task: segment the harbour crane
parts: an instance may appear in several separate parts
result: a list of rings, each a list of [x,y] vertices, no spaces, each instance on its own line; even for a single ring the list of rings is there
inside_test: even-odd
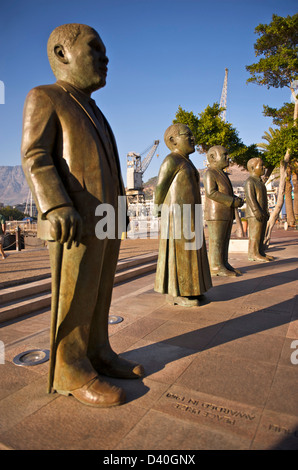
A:
[[[221,94],[220,103],[220,108],[224,108],[224,109],[220,114],[221,120],[226,121],[227,100],[227,96],[228,78],[228,68],[225,68],[225,74],[223,86]],[[204,163],[207,168],[208,164],[207,160],[204,160]]]
[[[222,108],[226,108],[222,111],[221,116],[222,120],[225,121],[226,121],[226,117],[227,101],[227,95],[228,77],[228,68],[225,68],[225,73],[224,82],[222,90],[220,102],[220,107]]]
[[[126,193],[129,203],[144,203],[145,197],[143,190],[143,175],[150,163],[157,149],[159,144],[159,140],[155,140],[153,144],[143,152],[141,154],[133,152],[129,152],[127,155],[127,184]],[[147,154],[142,160],[142,157],[146,152]]]

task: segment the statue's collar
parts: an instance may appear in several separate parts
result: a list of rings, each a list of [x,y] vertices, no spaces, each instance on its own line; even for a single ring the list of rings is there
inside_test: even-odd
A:
[[[82,102],[89,103],[91,99],[89,95],[84,92],[73,85],[69,83],[62,80],[58,80],[57,83],[60,87],[61,86],[71,93],[78,99]]]

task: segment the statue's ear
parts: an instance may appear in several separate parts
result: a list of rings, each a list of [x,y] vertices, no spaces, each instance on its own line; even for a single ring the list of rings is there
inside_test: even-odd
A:
[[[169,139],[171,145],[176,145],[176,140],[174,136],[170,136]]]
[[[63,45],[59,44],[54,47],[54,51],[55,55],[59,61],[65,64],[68,64],[69,62]]]

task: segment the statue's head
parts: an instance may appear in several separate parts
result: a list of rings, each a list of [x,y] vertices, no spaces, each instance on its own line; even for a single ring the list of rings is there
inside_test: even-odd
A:
[[[105,86],[106,82],[107,68],[108,60],[105,47],[99,35],[94,29],[86,25],[73,23],[59,26],[50,35],[47,48],[49,61],[54,74],[57,79],[63,80],[73,85],[89,94],[96,90]]]
[[[221,170],[229,166],[229,157],[226,148],[220,145],[217,145],[210,148],[207,153],[207,159],[210,166]]]
[[[177,123],[172,125],[165,131],[164,138],[165,143],[169,149],[173,152],[177,152],[187,156],[195,151],[195,140],[193,135],[189,127],[184,124]]]
[[[247,168],[250,174],[259,177],[265,174],[265,167],[261,158],[257,157],[250,159],[247,163]]]

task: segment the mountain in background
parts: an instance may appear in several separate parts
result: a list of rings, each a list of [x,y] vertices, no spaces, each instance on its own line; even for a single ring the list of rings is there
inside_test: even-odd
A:
[[[29,192],[29,188],[24,175],[23,170],[21,164],[16,166],[0,166],[0,203],[13,206],[17,204],[26,202]]]
[[[23,203],[27,201],[29,190],[21,165],[15,166],[0,166],[0,203],[13,206],[14,205]],[[234,187],[243,186],[243,185],[249,174],[247,171],[236,165],[231,165],[228,170],[229,177]],[[157,182],[157,176],[148,180],[144,185],[144,190],[147,199],[152,199]],[[200,169],[201,185],[202,187],[202,177],[205,169]]]
[[[229,176],[231,182],[234,188],[244,186],[244,183],[249,176],[249,172],[243,168],[239,166],[234,164],[235,165],[230,165],[227,172]],[[155,191],[156,186],[158,177],[157,176],[149,179],[144,185],[144,192],[147,199],[152,199]],[[200,177],[200,186],[203,187],[203,175],[206,169],[199,169]]]

